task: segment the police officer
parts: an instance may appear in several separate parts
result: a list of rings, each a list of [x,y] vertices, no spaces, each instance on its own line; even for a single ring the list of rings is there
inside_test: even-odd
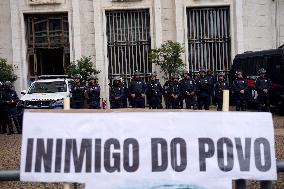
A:
[[[211,91],[210,98],[210,104],[213,103],[215,103],[214,90],[214,84],[216,83],[216,79],[214,75],[212,70],[210,69],[208,69],[207,72],[207,76],[210,81],[209,83],[211,83],[211,89],[210,93]]]
[[[163,89],[160,83],[156,78],[156,73],[152,73],[149,77],[150,79],[147,84],[146,91],[147,98],[149,103],[149,108],[152,109],[162,109],[162,102],[161,100]]]
[[[207,70],[207,75],[210,80],[214,83],[215,83],[216,79],[215,78],[212,70],[210,69]]]
[[[128,89],[127,84],[123,79],[124,78],[120,77],[121,84],[123,91],[124,95],[123,95],[121,100],[122,102],[122,108],[127,108],[128,106],[127,101],[128,95],[129,97],[129,93]]]
[[[86,89],[84,85],[83,85],[81,81],[82,77],[80,74],[76,74],[74,77],[74,83],[71,87],[71,96],[72,94],[71,103],[71,107],[74,109],[82,109],[84,104],[85,95]]]
[[[223,100],[223,90],[229,90],[229,84],[225,79],[225,74],[224,72],[220,72],[218,75],[218,79],[216,83],[215,84],[214,88],[215,98],[217,106],[217,111],[221,111],[222,110]]]
[[[121,78],[119,76],[115,76],[113,80],[113,83],[110,88],[110,103],[111,109],[118,109],[123,107],[123,99],[125,99],[125,93],[124,86],[123,86]]]
[[[197,103],[196,88],[196,84],[194,79],[190,77],[190,74],[186,71],[185,70],[183,74],[183,78],[180,82],[180,84],[181,96],[182,94],[185,100],[187,110],[188,108],[189,110],[192,106],[195,111],[197,108]]]
[[[131,80],[129,88],[130,95],[132,102],[133,108],[145,108],[145,93],[146,87],[145,82],[141,79],[140,74],[140,72],[136,71],[134,74],[134,78]]]
[[[100,109],[100,87],[98,83],[97,82],[97,77],[95,76],[89,76],[88,79],[87,93],[88,99],[87,104],[88,102],[89,109]]]
[[[179,77],[176,75],[172,75],[174,76],[170,76],[170,80],[167,81],[164,86],[164,92],[167,99],[167,103],[166,107],[169,109],[178,109],[180,108],[179,104],[180,105],[179,97],[181,93],[180,94],[179,80],[178,82]]]
[[[170,79],[165,82],[163,86],[163,96],[165,104],[166,107],[164,108],[169,109],[168,104],[169,106],[168,100],[169,102],[169,92],[170,92],[169,90],[170,84],[172,81],[172,77],[170,77]]]
[[[272,86],[271,81],[270,79],[266,77],[266,70],[263,68],[262,67],[259,71],[259,76],[256,81],[256,89],[258,94],[257,98],[258,106],[258,111],[270,111],[270,106],[269,93]]]
[[[7,119],[8,130],[8,134],[12,134],[14,133],[13,126],[14,124],[16,128],[18,134],[21,134],[22,130],[18,121],[17,110],[17,106],[16,108],[17,103],[19,100],[18,96],[16,92],[13,88],[12,84],[10,81],[6,81],[4,84],[4,101],[5,115]]]
[[[199,78],[198,76],[196,83],[197,83],[197,87],[198,105],[198,109],[203,109],[203,105],[205,110],[209,110],[210,103],[210,99],[212,92],[212,87],[214,84],[212,80],[206,74],[205,69],[201,68],[199,72]]]
[[[236,102],[236,111],[246,111],[248,96],[248,86],[244,78],[243,79],[242,71],[237,71],[236,74],[236,78],[233,82],[233,86],[232,86]]]
[[[188,71],[183,71],[181,75],[181,79],[179,81],[179,85],[180,89],[178,90],[180,90],[179,101],[179,107],[181,110],[182,108],[183,110],[185,97],[182,91],[182,88],[181,88],[183,80],[184,80],[186,73],[188,73]]]
[[[4,86],[2,82],[0,82],[0,134],[6,133],[6,123],[5,119],[6,120],[4,108]]]

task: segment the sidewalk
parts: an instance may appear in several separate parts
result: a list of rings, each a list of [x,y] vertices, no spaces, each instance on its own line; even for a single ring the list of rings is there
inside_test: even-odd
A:
[[[275,129],[275,135],[278,136],[284,136],[284,129],[282,128],[280,129]]]

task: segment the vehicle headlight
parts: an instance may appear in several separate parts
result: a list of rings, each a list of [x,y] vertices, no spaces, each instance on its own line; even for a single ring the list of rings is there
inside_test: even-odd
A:
[[[53,101],[52,106],[52,108],[58,108],[62,109],[64,105],[64,99],[60,99]]]

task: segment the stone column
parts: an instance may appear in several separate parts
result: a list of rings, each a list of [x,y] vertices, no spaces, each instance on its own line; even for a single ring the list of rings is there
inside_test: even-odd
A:
[[[73,51],[74,56],[74,60],[80,59],[81,57],[81,37],[80,20],[80,0],[73,0],[71,1],[72,5],[72,19],[73,37],[73,47],[74,53]]]

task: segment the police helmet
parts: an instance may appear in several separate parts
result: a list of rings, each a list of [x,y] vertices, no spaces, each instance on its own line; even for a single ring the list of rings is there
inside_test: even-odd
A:
[[[262,68],[257,72],[260,74],[266,74],[266,70],[263,68]]]
[[[121,81],[121,77],[117,76],[116,75],[113,79],[113,81]]]
[[[199,71],[199,73],[206,73],[206,69],[204,68],[200,68]]]
[[[140,76],[141,74],[137,69],[134,73],[134,76]]]
[[[87,78],[88,81],[92,80],[96,80],[99,79],[95,76],[92,75]]]
[[[82,79],[82,76],[79,74],[75,74],[73,78],[76,79]]]
[[[9,81],[5,81],[4,83],[4,87],[8,88],[12,88],[12,83]]]
[[[221,76],[225,76],[225,73],[223,72],[219,72],[221,73],[218,73],[219,78]]]
[[[237,70],[235,74],[236,76],[241,75],[244,73],[240,70]]]
[[[178,74],[174,74],[170,77],[172,77],[172,79],[177,79],[178,80],[179,79],[179,75]]]
[[[156,72],[154,72],[150,74],[149,77],[156,77],[157,76]]]
[[[190,76],[189,71],[185,70],[182,72],[182,76],[186,75],[189,76],[189,74]]]

